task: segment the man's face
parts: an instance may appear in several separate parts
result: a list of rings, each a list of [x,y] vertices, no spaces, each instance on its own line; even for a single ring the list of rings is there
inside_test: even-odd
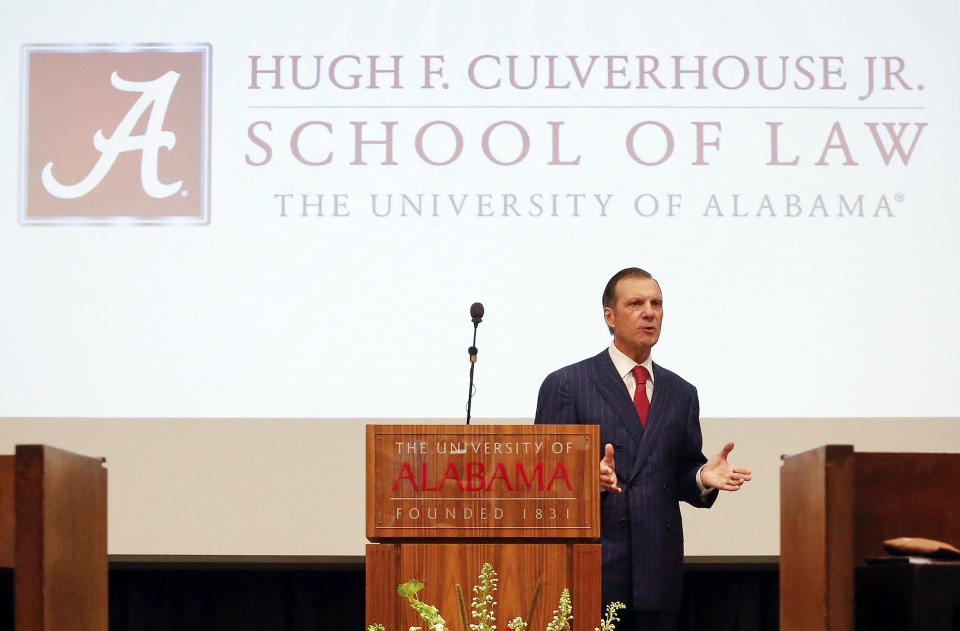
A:
[[[619,280],[615,288],[615,305],[604,309],[606,324],[614,330],[614,341],[617,348],[639,363],[645,360],[649,356],[650,350],[658,341],[662,317],[662,297],[659,286],[655,280],[648,278],[635,278],[630,277]]]

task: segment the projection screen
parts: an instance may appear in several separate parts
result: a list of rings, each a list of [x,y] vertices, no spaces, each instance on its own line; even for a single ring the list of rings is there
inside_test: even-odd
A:
[[[619,268],[640,265],[659,279],[664,295],[664,329],[653,358],[698,386],[703,418],[786,422],[790,419],[955,419],[958,415],[958,232],[958,14],[956,2],[685,3],[330,3],[174,2],[24,3],[9,7],[3,25],[0,180],[6,206],[1,234],[0,418],[65,420],[103,439],[83,446],[118,460],[136,459],[91,419],[120,419],[130,431],[162,435],[195,419],[312,419],[331,427],[388,419],[460,422],[466,402],[471,302],[483,302],[473,414],[488,421],[530,422],[543,376],[609,345],[599,302],[603,284]],[[39,421],[9,422],[6,443],[36,435],[57,440]],[[121,512],[123,551],[152,550],[134,535],[135,511]],[[210,450],[231,441],[200,430]],[[337,451],[346,463],[362,449],[359,442]],[[776,437],[756,454],[779,455]]]

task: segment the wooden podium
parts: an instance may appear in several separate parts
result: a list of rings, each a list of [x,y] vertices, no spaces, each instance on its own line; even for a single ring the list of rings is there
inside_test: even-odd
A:
[[[960,528],[960,503],[956,499],[957,480],[960,476],[960,454],[932,453],[857,453],[850,445],[828,445],[782,458],[781,479],[780,631],[854,631],[855,567],[863,567],[865,558],[886,556],[883,540],[904,536],[956,541]]]
[[[106,631],[108,626],[107,487],[107,473],[101,458],[92,458],[42,445],[18,445],[14,456],[0,456],[0,567],[13,567],[15,595],[14,602],[16,631]]]
[[[437,607],[452,631],[462,631],[455,585],[460,584],[469,613],[472,591],[483,563],[491,562],[499,577],[496,612],[498,629],[518,615],[525,619],[531,631],[545,629],[563,589],[568,587],[573,601],[573,631],[593,631],[601,616],[599,521],[599,430],[597,426],[472,426],[368,425],[367,431],[366,535],[371,542],[366,549],[366,623],[383,623],[388,631],[399,631],[424,624],[395,587],[413,578],[426,585],[417,597]],[[526,620],[538,581],[543,585],[532,619]]]

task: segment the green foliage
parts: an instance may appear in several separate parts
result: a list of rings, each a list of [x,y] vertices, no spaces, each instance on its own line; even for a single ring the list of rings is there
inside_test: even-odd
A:
[[[565,587],[561,594],[559,601],[558,608],[553,611],[553,617],[551,621],[547,626],[546,631],[562,631],[569,628],[569,622],[573,619],[572,612],[572,605],[569,590]]]
[[[455,587],[461,623],[461,631],[468,631],[469,627],[468,619],[466,611],[466,606],[461,586],[458,582]]]
[[[537,580],[534,592],[528,612],[527,618],[528,622],[533,620],[536,608],[542,589],[543,582],[542,577]]]
[[[521,617],[517,616],[508,623],[507,628],[513,631],[525,631],[528,625]]]
[[[484,563],[479,576],[479,584],[473,587],[474,596],[471,603],[472,615],[476,622],[470,625],[471,631],[496,631],[494,610],[497,603],[494,599],[498,581],[497,574],[490,563]]]
[[[596,628],[595,631],[613,631],[617,623],[620,619],[616,612],[627,607],[623,602],[614,602],[607,605],[604,618],[601,621],[601,626]]]
[[[419,582],[415,579],[411,579],[405,583],[398,585],[397,590],[398,594],[402,597],[410,598],[415,596],[424,586],[424,584]]]
[[[465,627],[462,631],[496,631],[495,616],[495,609],[497,602],[494,598],[498,585],[497,573],[490,563],[484,563],[478,578],[479,584],[473,587],[473,597],[471,603],[471,615],[475,621],[466,628],[466,619],[462,590],[456,585],[462,623]],[[427,631],[451,631],[436,607],[419,600],[417,594],[424,588],[424,584],[414,579],[397,586],[397,592],[400,596],[408,599],[410,605],[427,625]],[[570,629],[570,623],[573,619],[571,598],[569,590],[564,588],[560,596],[558,606],[553,612],[553,616],[545,631],[562,631]],[[607,606],[605,616],[595,631],[614,631],[616,623],[621,621],[616,612],[626,608],[623,603],[615,602]],[[529,623],[517,616],[508,623],[507,628],[513,631],[529,631]],[[538,581],[530,610],[531,618],[542,586],[542,581]],[[368,625],[367,631],[387,631],[381,623]],[[421,631],[420,627],[413,626],[409,631]]]
[[[446,625],[445,621],[435,606],[433,606],[418,600],[414,595],[408,598],[411,606],[427,624],[429,631],[450,631]]]

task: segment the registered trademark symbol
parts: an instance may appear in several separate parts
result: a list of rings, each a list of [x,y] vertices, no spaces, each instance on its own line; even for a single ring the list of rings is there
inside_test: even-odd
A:
[[[900,193],[896,193],[894,197],[897,202],[902,202],[906,199],[905,198],[904,194]]]
[[[182,190],[180,194],[181,194],[182,197],[186,197],[189,195],[189,191],[185,190]]]

